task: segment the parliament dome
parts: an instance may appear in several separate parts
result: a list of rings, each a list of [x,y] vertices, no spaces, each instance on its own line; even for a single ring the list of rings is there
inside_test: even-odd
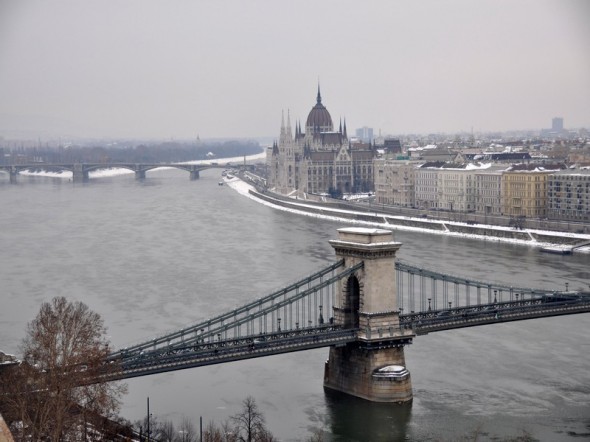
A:
[[[320,91],[318,86],[317,102],[315,106],[313,107],[308,116],[306,124],[306,131],[311,133],[322,132],[329,132],[333,131],[333,125],[332,120],[330,114],[326,108],[321,102],[321,96]]]

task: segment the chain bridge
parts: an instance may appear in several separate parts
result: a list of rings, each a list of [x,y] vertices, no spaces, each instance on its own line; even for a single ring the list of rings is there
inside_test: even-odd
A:
[[[118,368],[109,375],[109,379],[123,379],[202,366],[322,347],[330,347],[330,357],[325,367],[324,386],[375,401],[388,402],[404,402],[412,398],[409,372],[405,366],[403,348],[418,336],[440,331],[512,321],[590,312],[590,292],[570,291],[552,291],[481,281],[442,273],[395,260],[395,253],[402,244],[393,241],[393,233],[387,230],[359,228],[338,229],[339,239],[330,241],[339,259],[334,263],[281,289],[233,310],[183,329],[113,352],[107,360]]]

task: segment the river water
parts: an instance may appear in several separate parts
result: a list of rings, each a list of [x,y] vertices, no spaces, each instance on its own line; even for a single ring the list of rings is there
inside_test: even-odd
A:
[[[59,295],[84,302],[103,317],[114,349],[177,329],[226,311],[275,290],[335,260],[329,243],[346,224],[283,212],[258,203],[225,186],[218,186],[219,170],[202,171],[200,180],[191,182],[186,172],[171,169],[150,171],[145,181],[136,181],[133,175],[95,178],[80,186],[63,179],[19,176],[17,185],[9,185],[7,175],[0,175],[0,350],[16,354],[27,324],[36,314],[41,303]],[[198,424],[199,417],[219,423],[239,411],[241,402],[248,394],[255,398],[273,434],[283,441],[307,440],[315,430],[322,430],[326,441],[405,441],[498,440],[528,433],[542,441],[590,440],[590,315],[584,314],[446,331],[418,337],[406,350],[407,365],[412,374],[415,400],[408,406],[375,404],[346,396],[325,393],[322,384],[327,348],[127,380],[129,392],[124,399],[122,415],[133,422],[145,416],[148,395],[152,414],[179,422],[184,415]],[[408,262],[467,277],[551,289],[588,289],[590,278],[590,254],[562,256],[544,254],[528,246],[488,242],[423,233],[395,231],[395,239],[404,243],[397,257]]]

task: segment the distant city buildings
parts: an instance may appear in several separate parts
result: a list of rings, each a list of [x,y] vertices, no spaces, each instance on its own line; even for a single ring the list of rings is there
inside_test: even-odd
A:
[[[564,119],[561,117],[554,117],[552,120],[551,129],[546,129],[542,130],[542,136],[562,137],[568,135],[568,131],[564,129]]]
[[[397,138],[385,138],[383,142],[383,147],[384,153],[389,154],[393,154],[400,155],[402,152],[402,148],[400,140]]]
[[[377,204],[425,210],[467,214],[472,213],[487,217],[504,216],[514,218],[527,218],[590,221],[590,140],[578,139],[568,141],[555,136],[564,133],[562,117],[553,118],[552,128],[541,132],[540,136],[514,137],[502,140],[502,135],[491,135],[488,140],[476,139],[473,133],[444,138],[435,134],[413,138],[384,136],[375,141],[371,127],[357,128],[355,138],[348,139],[345,120],[335,130],[330,113],[322,103],[319,87],[316,102],[309,113],[304,128],[298,121],[292,130],[290,114],[283,118],[279,140],[267,151],[268,187],[277,192],[305,197],[309,194],[329,194],[333,196],[374,191]],[[573,171],[569,161],[575,158],[579,167]]]
[[[373,129],[365,126],[356,130],[356,138],[358,139],[364,143],[372,143],[373,141]]]
[[[559,117],[556,117],[552,119],[552,130],[556,132],[560,132],[563,131],[564,128],[563,123],[563,118]]]

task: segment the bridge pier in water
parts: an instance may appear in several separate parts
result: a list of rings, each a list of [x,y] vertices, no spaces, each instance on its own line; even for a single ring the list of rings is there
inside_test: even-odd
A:
[[[87,182],[89,179],[89,173],[86,169],[84,165],[85,164],[75,163],[73,169],[73,182],[76,183],[80,183]]]
[[[13,167],[10,168],[9,174],[10,184],[15,184],[17,183],[17,179],[18,173],[19,172],[17,168],[13,166]]]
[[[146,171],[142,169],[137,169],[135,172],[135,179],[138,180],[142,180],[146,178]]]
[[[200,178],[199,171],[198,169],[194,168],[190,170],[190,181],[197,180]]]
[[[402,244],[393,240],[393,232],[387,230],[363,228],[344,228],[338,230],[339,238],[330,242],[338,258],[344,258],[346,269],[361,262],[365,263],[362,268],[340,283],[334,308],[334,322],[348,328],[359,329],[356,341],[342,346],[335,346],[330,348],[329,358],[325,366],[324,387],[376,402],[389,402],[404,403],[412,400],[412,390],[410,374],[405,367],[404,346],[412,342],[413,332],[400,329],[399,313],[396,286],[395,255]]]

